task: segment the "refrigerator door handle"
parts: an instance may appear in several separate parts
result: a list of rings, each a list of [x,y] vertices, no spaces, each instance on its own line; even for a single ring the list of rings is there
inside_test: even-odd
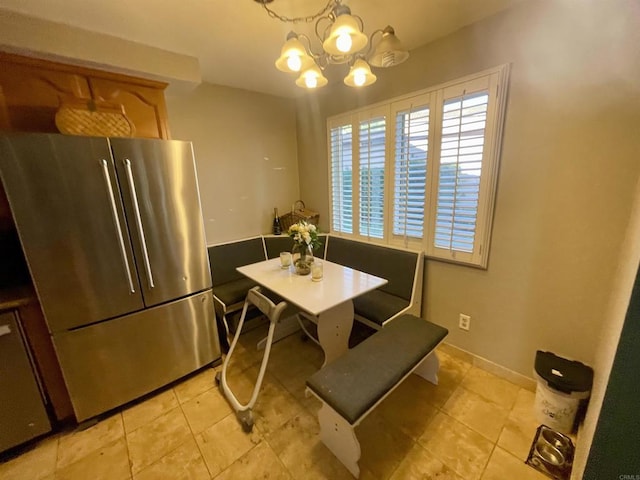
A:
[[[131,166],[131,161],[128,159],[124,159],[124,163],[131,194],[136,224],[140,238],[142,251],[146,272],[148,279],[150,288],[155,288],[147,247],[146,240],[142,223],[138,201]]]
[[[113,189],[109,174],[108,163],[104,158],[102,161],[103,173],[109,197],[113,220],[116,228],[121,254],[130,289],[130,293],[135,293],[135,289],[132,277],[129,263],[127,255],[122,231],[119,220]]]

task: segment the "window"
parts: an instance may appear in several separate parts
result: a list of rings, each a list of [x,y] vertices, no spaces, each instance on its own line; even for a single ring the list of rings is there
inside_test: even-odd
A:
[[[332,233],[354,237],[370,241],[423,249],[429,257],[479,266],[487,264],[504,106],[508,68],[504,66],[435,88],[397,98],[388,102],[329,119],[331,224]]]

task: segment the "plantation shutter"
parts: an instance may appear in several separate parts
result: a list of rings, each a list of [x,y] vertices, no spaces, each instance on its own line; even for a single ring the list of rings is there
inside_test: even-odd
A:
[[[384,208],[386,133],[386,121],[384,116],[360,121],[359,126],[359,234],[366,237],[380,239],[384,238]]]
[[[353,189],[352,174],[353,170],[352,153],[352,148],[353,140],[351,123],[334,127],[330,129],[331,194],[332,226],[333,231],[347,233],[353,233]]]
[[[331,231],[365,241],[424,251],[429,258],[485,268],[488,264],[507,92],[509,69],[507,64],[442,85],[329,118],[327,126],[330,157],[329,162]]]
[[[428,143],[429,131],[429,106],[423,106],[407,111],[396,112],[395,145],[394,185],[393,220],[392,229],[393,235],[418,239],[422,239],[424,232],[425,200],[427,180]]]
[[[469,253],[473,252],[475,243],[480,191],[489,95],[488,89],[470,94],[464,92],[461,96],[444,100],[443,106],[440,157],[434,243],[437,248]]]

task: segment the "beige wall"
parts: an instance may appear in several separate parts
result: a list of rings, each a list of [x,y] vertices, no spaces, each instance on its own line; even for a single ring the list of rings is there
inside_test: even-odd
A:
[[[293,201],[299,198],[295,108],[293,100],[203,83],[190,93],[177,96],[166,95],[172,138],[189,140],[193,142],[197,166],[206,237],[209,245],[271,232],[273,208],[277,207],[282,212],[289,210]]]
[[[298,150],[301,189],[319,210],[326,229],[328,220],[326,130],[325,117],[506,63],[511,63],[510,86],[489,265],[487,271],[428,260],[425,271],[423,316],[450,329],[448,342],[531,378],[536,349],[543,349],[593,364],[600,328],[605,315],[620,248],[630,213],[635,184],[640,176],[640,82],[640,13],[636,2],[610,2],[557,0],[528,2],[415,51],[407,63],[379,73],[379,82],[360,94],[341,85],[316,97],[308,96],[298,101]],[[456,327],[460,311],[472,316],[471,331],[463,332]]]
[[[202,82],[198,58],[175,53],[107,35],[2,10],[0,14],[0,45],[3,51],[31,55],[67,63],[98,68],[135,76],[161,80],[170,83],[170,90],[189,90]]]
[[[599,343],[594,364],[594,383],[586,417],[579,436],[581,441],[577,446],[571,478],[577,480],[581,479],[584,472],[589,451],[599,418],[622,330],[626,317],[632,291],[640,260],[640,181],[637,186],[630,222],[619,255],[619,259],[613,283],[610,288],[608,305],[601,329]]]

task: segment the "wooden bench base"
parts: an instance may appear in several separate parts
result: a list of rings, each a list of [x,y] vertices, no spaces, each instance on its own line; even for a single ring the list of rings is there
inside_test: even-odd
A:
[[[325,403],[323,403],[318,413],[318,418],[320,426],[320,439],[353,475],[358,479],[360,470],[358,464],[361,454],[361,448],[353,426],[348,423],[343,417]]]
[[[414,373],[437,385],[438,380],[439,362],[434,350],[449,332],[445,329],[410,314],[399,318],[312,376],[307,382],[307,390],[323,402],[318,414],[321,440],[355,477],[359,476],[358,461],[362,452],[354,428],[405,379]]]
[[[333,409],[323,401],[322,405],[318,413],[318,417],[320,428],[320,439],[353,475],[358,479],[360,471],[358,463],[361,455],[361,448],[355,432],[355,427],[402,382],[401,380],[365,414],[360,418],[356,424],[352,425]],[[438,384],[439,359],[434,352],[417,365],[413,373],[436,385]],[[321,401],[323,399],[317,396]]]

